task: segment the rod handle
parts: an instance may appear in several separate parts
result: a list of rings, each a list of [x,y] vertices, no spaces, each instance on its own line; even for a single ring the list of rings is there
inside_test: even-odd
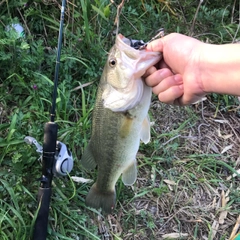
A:
[[[40,187],[38,193],[38,202],[39,204],[37,216],[35,223],[33,235],[33,240],[46,240],[47,236],[47,232],[48,222],[49,211],[51,195],[51,188],[44,188]]]

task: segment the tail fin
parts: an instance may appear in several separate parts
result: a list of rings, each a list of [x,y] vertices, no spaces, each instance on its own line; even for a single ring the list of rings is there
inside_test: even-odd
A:
[[[115,206],[116,197],[115,188],[114,191],[105,192],[103,193],[99,191],[96,185],[96,183],[94,183],[89,192],[86,198],[86,205],[93,208],[98,209],[100,209],[101,208],[104,212],[109,214],[112,213],[113,210]]]

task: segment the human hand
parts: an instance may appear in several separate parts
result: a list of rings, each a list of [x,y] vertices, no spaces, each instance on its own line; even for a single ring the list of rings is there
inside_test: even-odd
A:
[[[172,33],[162,38],[149,43],[146,49],[150,51],[158,51],[163,53],[163,59],[155,66],[148,69],[145,75],[145,81],[147,85],[152,87],[153,92],[158,96],[159,100],[165,103],[179,105],[187,105],[196,102],[206,95],[201,78],[201,70],[199,66],[199,63],[203,49],[205,44],[193,38],[176,33]]]

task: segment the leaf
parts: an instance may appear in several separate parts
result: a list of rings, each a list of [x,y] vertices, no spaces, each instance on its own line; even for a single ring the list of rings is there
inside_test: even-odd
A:
[[[7,137],[7,141],[8,143],[11,139],[13,135],[16,130],[15,128],[17,120],[17,114],[15,113],[12,117],[11,123],[9,128],[9,132]]]
[[[17,145],[23,143],[25,142],[22,140],[12,140],[9,142],[3,141],[2,142],[0,138],[0,147],[6,147],[12,145]]]
[[[163,180],[163,181],[168,184],[171,185],[177,185],[174,181],[166,179]]]
[[[229,121],[228,120],[224,120],[214,119],[213,121],[217,122],[218,123],[228,123]]]
[[[238,175],[236,173],[238,173],[240,176],[240,169],[239,169],[236,171],[237,172],[232,175],[227,178],[227,180],[230,180]]]
[[[108,19],[106,17],[104,12],[103,12],[98,8],[93,5],[91,5],[94,11],[96,11],[104,20],[108,21]]]
[[[92,81],[87,83],[86,83],[74,88],[74,89],[71,90],[71,92],[74,91],[76,91],[83,88],[88,86],[92,84],[94,82]]]
[[[233,145],[234,144],[232,144],[227,146],[222,150],[221,154],[225,153],[226,152],[231,149],[232,149]]]
[[[240,239],[237,237],[240,237],[240,233],[237,234],[238,230],[240,226],[240,215],[239,215],[235,225],[230,236],[230,239],[228,240],[233,240],[236,239],[234,240]],[[238,238],[235,238],[236,237]]]
[[[110,9],[108,4],[104,9],[104,13],[105,17],[109,18],[110,14]]]
[[[74,182],[81,183],[90,183],[94,181],[90,179],[86,179],[81,177],[74,176],[71,176],[71,178]]]
[[[236,176],[240,177],[240,172],[237,171],[228,164],[220,160],[221,161],[217,161],[217,164],[221,165],[225,167],[231,171],[235,174],[236,174]]]
[[[229,197],[227,197],[227,193],[226,195],[224,191],[222,191],[221,196],[221,206],[223,210],[220,212],[219,219],[219,224],[223,224],[226,217],[227,217],[228,211],[226,210],[227,202],[229,201]]]
[[[215,236],[218,230],[219,226],[219,222],[216,220],[215,219],[211,227],[212,229],[212,234],[209,239],[211,240],[215,239]]]
[[[219,128],[217,131],[219,137],[220,137],[226,140],[227,139],[232,137],[233,135],[234,134],[230,134],[222,135]]]
[[[240,164],[240,157],[238,157],[236,163],[235,164],[237,168]]]
[[[175,182],[167,179],[163,180],[167,185],[170,191],[173,191],[173,189],[171,185],[177,185]]]
[[[23,50],[29,49],[30,47],[30,45],[28,43],[24,42],[22,42],[20,48]]]
[[[208,99],[205,97],[202,98],[191,104],[193,104],[194,105],[204,101]]]
[[[86,59],[82,59],[84,60],[75,57],[65,56],[63,57],[61,57],[61,61],[63,61],[67,59],[74,60],[81,63],[83,65],[87,68],[89,68],[88,65],[83,61],[89,61]]]
[[[190,235],[187,233],[168,233],[170,234],[166,234],[162,235],[162,238],[165,239],[177,239],[182,238],[180,239],[186,238]]]

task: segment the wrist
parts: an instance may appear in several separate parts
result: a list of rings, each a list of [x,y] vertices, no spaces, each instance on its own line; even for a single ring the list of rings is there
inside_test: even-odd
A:
[[[204,44],[201,50],[199,67],[203,90],[208,93],[214,93],[236,95],[240,95],[240,45],[236,44],[214,45],[208,44]]]

